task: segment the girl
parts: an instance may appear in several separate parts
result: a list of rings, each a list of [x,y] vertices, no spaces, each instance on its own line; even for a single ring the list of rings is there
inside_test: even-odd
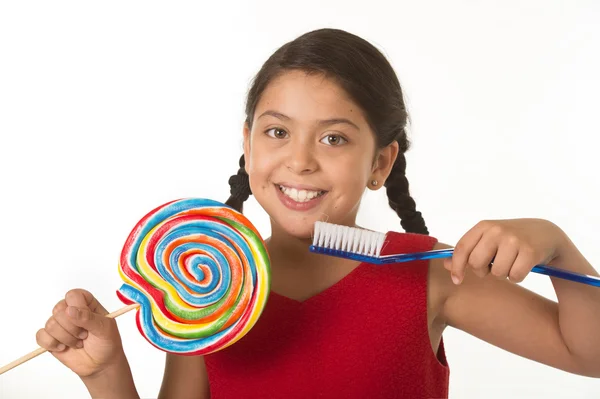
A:
[[[552,278],[558,304],[518,286],[535,264],[547,264],[586,274],[598,275],[562,230],[547,220],[534,219],[487,221],[478,223],[461,238],[451,259],[378,266],[308,253],[314,223],[320,219],[353,227],[364,190],[384,189],[407,234],[389,234],[386,251],[409,252],[450,247],[429,237],[426,225],[409,192],[404,154],[409,146],[405,130],[407,114],[399,81],[385,57],[366,41],[345,31],[325,29],[305,34],[276,51],[257,74],[247,97],[246,122],[243,128],[244,150],[238,173],[230,178],[231,196],[226,203],[241,211],[243,203],[251,193],[270,216],[273,235],[266,241],[272,264],[272,293],[258,324],[240,341],[226,350],[202,357],[168,355],[159,398],[300,398],[323,397],[336,398],[447,397],[449,372],[441,336],[447,326],[455,327],[508,351],[566,371],[600,378],[600,289]],[[45,327],[37,333],[37,343],[79,375],[93,397],[138,398],[115,321],[104,317],[108,313],[87,290],[72,290],[56,306]]]

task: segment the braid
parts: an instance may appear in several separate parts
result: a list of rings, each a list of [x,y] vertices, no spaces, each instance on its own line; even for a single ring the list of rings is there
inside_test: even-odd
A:
[[[245,169],[245,159],[243,154],[239,161],[239,167],[237,174],[233,175],[229,178],[230,192],[231,195],[225,204],[230,206],[240,212],[243,212],[243,204],[249,197],[252,194],[249,183],[249,177]]]
[[[401,225],[406,232],[428,235],[428,231],[421,213],[416,210],[416,203],[409,193],[409,184],[405,174],[406,168],[406,160],[403,152],[399,152],[398,156],[393,166],[390,174],[384,185],[386,190],[390,207],[397,213],[401,220]]]

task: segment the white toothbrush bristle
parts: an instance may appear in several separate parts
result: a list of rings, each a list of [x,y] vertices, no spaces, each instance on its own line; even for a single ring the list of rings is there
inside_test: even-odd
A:
[[[324,244],[324,246],[331,248],[331,244],[332,230],[331,228],[327,228],[325,231]]]
[[[321,247],[364,255],[380,257],[386,234],[367,230],[318,221],[315,226],[313,241],[313,245]]]
[[[369,245],[369,250],[368,255],[372,256],[375,254],[376,248],[377,239],[377,235],[376,233],[372,233]]]
[[[343,228],[342,231],[342,238],[340,246],[341,247],[340,249],[344,251],[347,251],[348,237],[348,230],[347,228]]]
[[[320,223],[322,222],[317,221],[315,224],[314,229],[312,245],[315,246],[319,245],[318,244],[320,228]]]
[[[375,256],[379,257],[380,255],[381,257],[381,251],[385,240],[385,236],[386,235],[380,234],[377,239]]]
[[[348,252],[356,252],[357,242],[355,238],[356,238],[357,232],[353,229],[349,229],[348,232],[349,232],[348,239]]]
[[[361,229],[357,231],[357,234],[355,239],[357,242],[357,252],[360,254],[364,254],[365,240],[364,242],[365,231]]]
[[[337,250],[340,250],[341,241],[342,241],[343,230],[343,226],[340,226],[338,225],[335,232],[334,236],[335,240],[335,247],[333,247]]]

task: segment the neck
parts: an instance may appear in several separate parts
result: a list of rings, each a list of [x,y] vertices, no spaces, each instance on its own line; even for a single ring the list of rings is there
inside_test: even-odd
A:
[[[324,265],[333,266],[340,266],[355,262],[340,258],[317,254],[309,251],[309,248],[312,243],[312,237],[304,238],[299,238],[289,234],[272,221],[271,226],[272,235],[266,241],[267,250],[268,250],[272,265],[279,269],[285,269],[291,271],[295,269],[300,269],[310,273],[311,270],[322,270]]]
[[[312,243],[312,238],[299,238],[288,234],[272,221],[272,236],[265,241],[271,262],[271,290],[280,294],[298,300],[304,300],[323,291],[337,282],[358,266],[360,262],[356,261],[313,253],[309,251],[309,247]]]
[[[271,237],[266,240],[267,247],[272,263],[280,267],[291,268],[306,267],[306,265],[315,263],[323,263],[322,257],[309,251],[309,246],[313,243],[309,237],[304,239],[292,236],[287,233],[272,223],[272,232]]]

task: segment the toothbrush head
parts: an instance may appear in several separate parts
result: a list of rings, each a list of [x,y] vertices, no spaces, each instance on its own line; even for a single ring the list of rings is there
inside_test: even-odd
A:
[[[317,221],[314,228],[313,246],[320,247],[363,255],[379,257],[385,240],[385,234],[360,228],[344,226],[325,222]]]

